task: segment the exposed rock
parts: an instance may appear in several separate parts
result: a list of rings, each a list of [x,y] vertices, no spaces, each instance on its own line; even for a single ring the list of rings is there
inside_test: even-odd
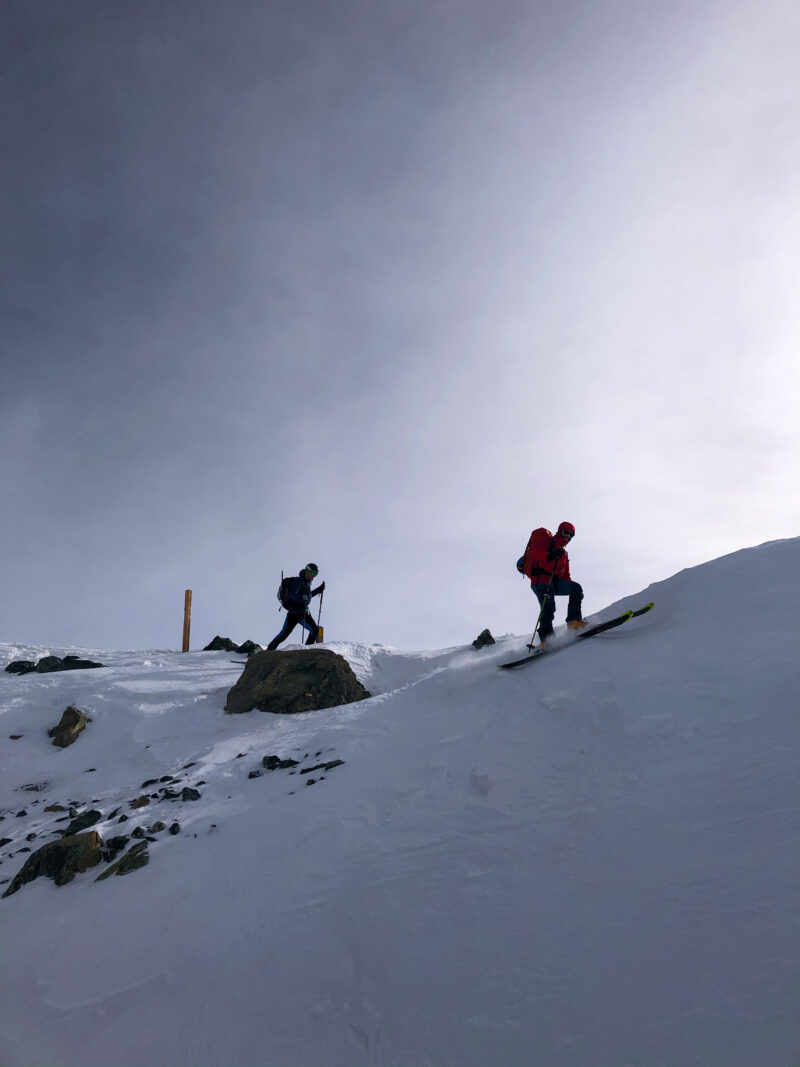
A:
[[[66,807],[56,803],[46,806],[44,810],[47,813],[51,812],[55,812],[60,813],[66,811]]]
[[[271,755],[262,758],[262,766],[268,770],[285,769],[300,765],[299,761],[288,758],[282,759],[276,755]]]
[[[173,836],[179,834],[181,829],[180,824],[176,821],[171,824],[168,830],[168,833]]]
[[[62,666],[58,669],[65,670],[90,669],[102,668],[104,664],[86,659],[82,659],[74,655],[66,655],[62,661]]]
[[[66,829],[62,832],[64,837],[79,833],[94,825],[103,818],[101,811],[95,810],[88,810],[71,821]]]
[[[4,671],[14,674],[24,674],[34,672],[36,669],[36,665],[34,661],[26,660],[11,661],[6,667]]]
[[[0,847],[2,847],[9,843],[10,843],[14,840],[11,838],[5,837],[1,837],[3,838],[0,838]]]
[[[47,787],[48,783],[46,781],[39,783],[34,783],[26,784],[20,787],[20,791],[33,791],[38,792],[43,790]]]
[[[228,714],[244,713],[255,709],[280,714],[300,713],[334,707],[369,698],[370,694],[357,679],[348,662],[341,656],[328,649],[311,648],[307,650],[265,651],[250,657],[239,680],[228,694],[225,710]]]
[[[134,829],[131,836],[134,838],[141,839],[146,836],[146,831],[144,827],[139,826]]]
[[[303,769],[299,772],[302,775],[307,774],[319,770],[329,770],[344,764],[343,760],[338,759],[330,762],[315,765],[315,766]]]
[[[119,860],[99,875],[96,881],[104,880],[112,875],[124,875],[144,866],[150,861],[147,849],[147,841],[141,841],[135,845]]]
[[[97,832],[90,831],[48,843],[37,850],[28,858],[3,895],[7,897],[18,891],[22,886],[43,875],[50,878],[59,886],[65,885],[73,879],[76,873],[85,871],[101,861],[102,840]]]
[[[166,827],[165,823],[161,821],[156,821],[150,828],[150,833],[158,833],[163,831]]]
[[[102,853],[102,858],[104,862],[112,862],[116,857],[127,845],[129,837],[122,835],[113,837],[104,842]]]
[[[48,673],[57,671],[61,669],[63,662],[62,658],[55,656],[46,656],[38,661],[35,669],[37,673]]]
[[[149,805],[151,799],[147,796],[142,795],[130,802],[130,807],[133,809],[139,809]]]
[[[472,643],[475,648],[479,649],[485,646],[494,645],[496,641],[488,628],[482,631]]]
[[[60,748],[65,748],[72,744],[92,720],[76,707],[70,706],[65,709],[57,726],[48,731],[48,736],[52,738],[53,745]]]
[[[238,644],[229,638],[217,635],[212,640],[202,651],[217,651],[238,652],[239,648]]]
[[[198,790],[186,787],[182,790],[181,797],[182,801],[196,801],[201,799],[201,795]]]
[[[202,651],[226,651],[234,653],[251,655],[253,653],[261,650],[262,646],[250,640],[248,640],[239,645],[227,637],[216,636]]]
[[[55,656],[50,656],[44,657],[37,662],[35,669],[37,673],[49,673],[59,671],[102,668],[103,664],[89,660],[83,660],[74,655],[68,655],[62,658]]]
[[[36,663],[29,660],[19,660],[11,662],[4,669],[11,674],[48,673],[58,671],[101,668],[103,664],[89,660],[80,659],[77,655],[68,655],[62,658],[57,656],[47,656],[42,658]]]
[[[263,771],[259,769],[255,769],[250,771],[248,775],[248,779],[254,779],[263,775]]]
[[[9,739],[13,740],[17,740],[22,739],[23,735],[18,735],[14,734],[16,735],[9,735]]]

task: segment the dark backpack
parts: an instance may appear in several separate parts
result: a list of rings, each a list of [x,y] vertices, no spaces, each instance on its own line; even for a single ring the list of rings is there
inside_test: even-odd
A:
[[[290,608],[289,599],[291,578],[283,576],[277,592],[277,597],[282,607],[288,611]]]

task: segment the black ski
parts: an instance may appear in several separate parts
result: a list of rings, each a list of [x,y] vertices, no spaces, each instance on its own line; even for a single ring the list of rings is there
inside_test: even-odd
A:
[[[576,640],[584,640],[617,627],[635,617],[648,613],[655,605],[651,602],[639,609],[627,611],[615,618],[591,627],[582,631],[577,635]],[[509,669],[523,665],[548,654],[546,649],[537,648],[523,658],[511,662],[497,665],[499,669]],[[554,648],[549,651],[556,652],[572,645],[574,641],[566,645]]]

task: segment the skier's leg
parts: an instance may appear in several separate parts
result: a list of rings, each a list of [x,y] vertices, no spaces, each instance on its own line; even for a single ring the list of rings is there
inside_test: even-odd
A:
[[[300,620],[300,618],[297,613],[289,611],[286,616],[282,630],[274,637],[267,647],[268,650],[275,650],[290,634]]]
[[[304,617],[300,620],[303,627],[309,634],[305,644],[310,645],[315,644],[318,636],[318,627],[310,613],[306,612]]]
[[[536,584],[532,588],[542,608],[538,630],[540,639],[543,643],[553,634],[553,620],[555,612],[555,602],[552,588],[545,585]]]
[[[569,596],[567,611],[567,623],[583,621],[582,616],[582,607],[583,593],[582,586],[578,583],[574,581],[568,581],[569,589],[565,591]]]

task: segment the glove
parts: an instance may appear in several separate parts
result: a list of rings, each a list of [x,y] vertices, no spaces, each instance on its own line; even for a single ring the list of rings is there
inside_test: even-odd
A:
[[[551,549],[548,553],[548,559],[553,560],[558,560],[565,554],[565,550],[561,547]]]
[[[324,592],[325,588],[325,583],[323,580],[323,583],[313,591],[312,596],[315,596]]]

